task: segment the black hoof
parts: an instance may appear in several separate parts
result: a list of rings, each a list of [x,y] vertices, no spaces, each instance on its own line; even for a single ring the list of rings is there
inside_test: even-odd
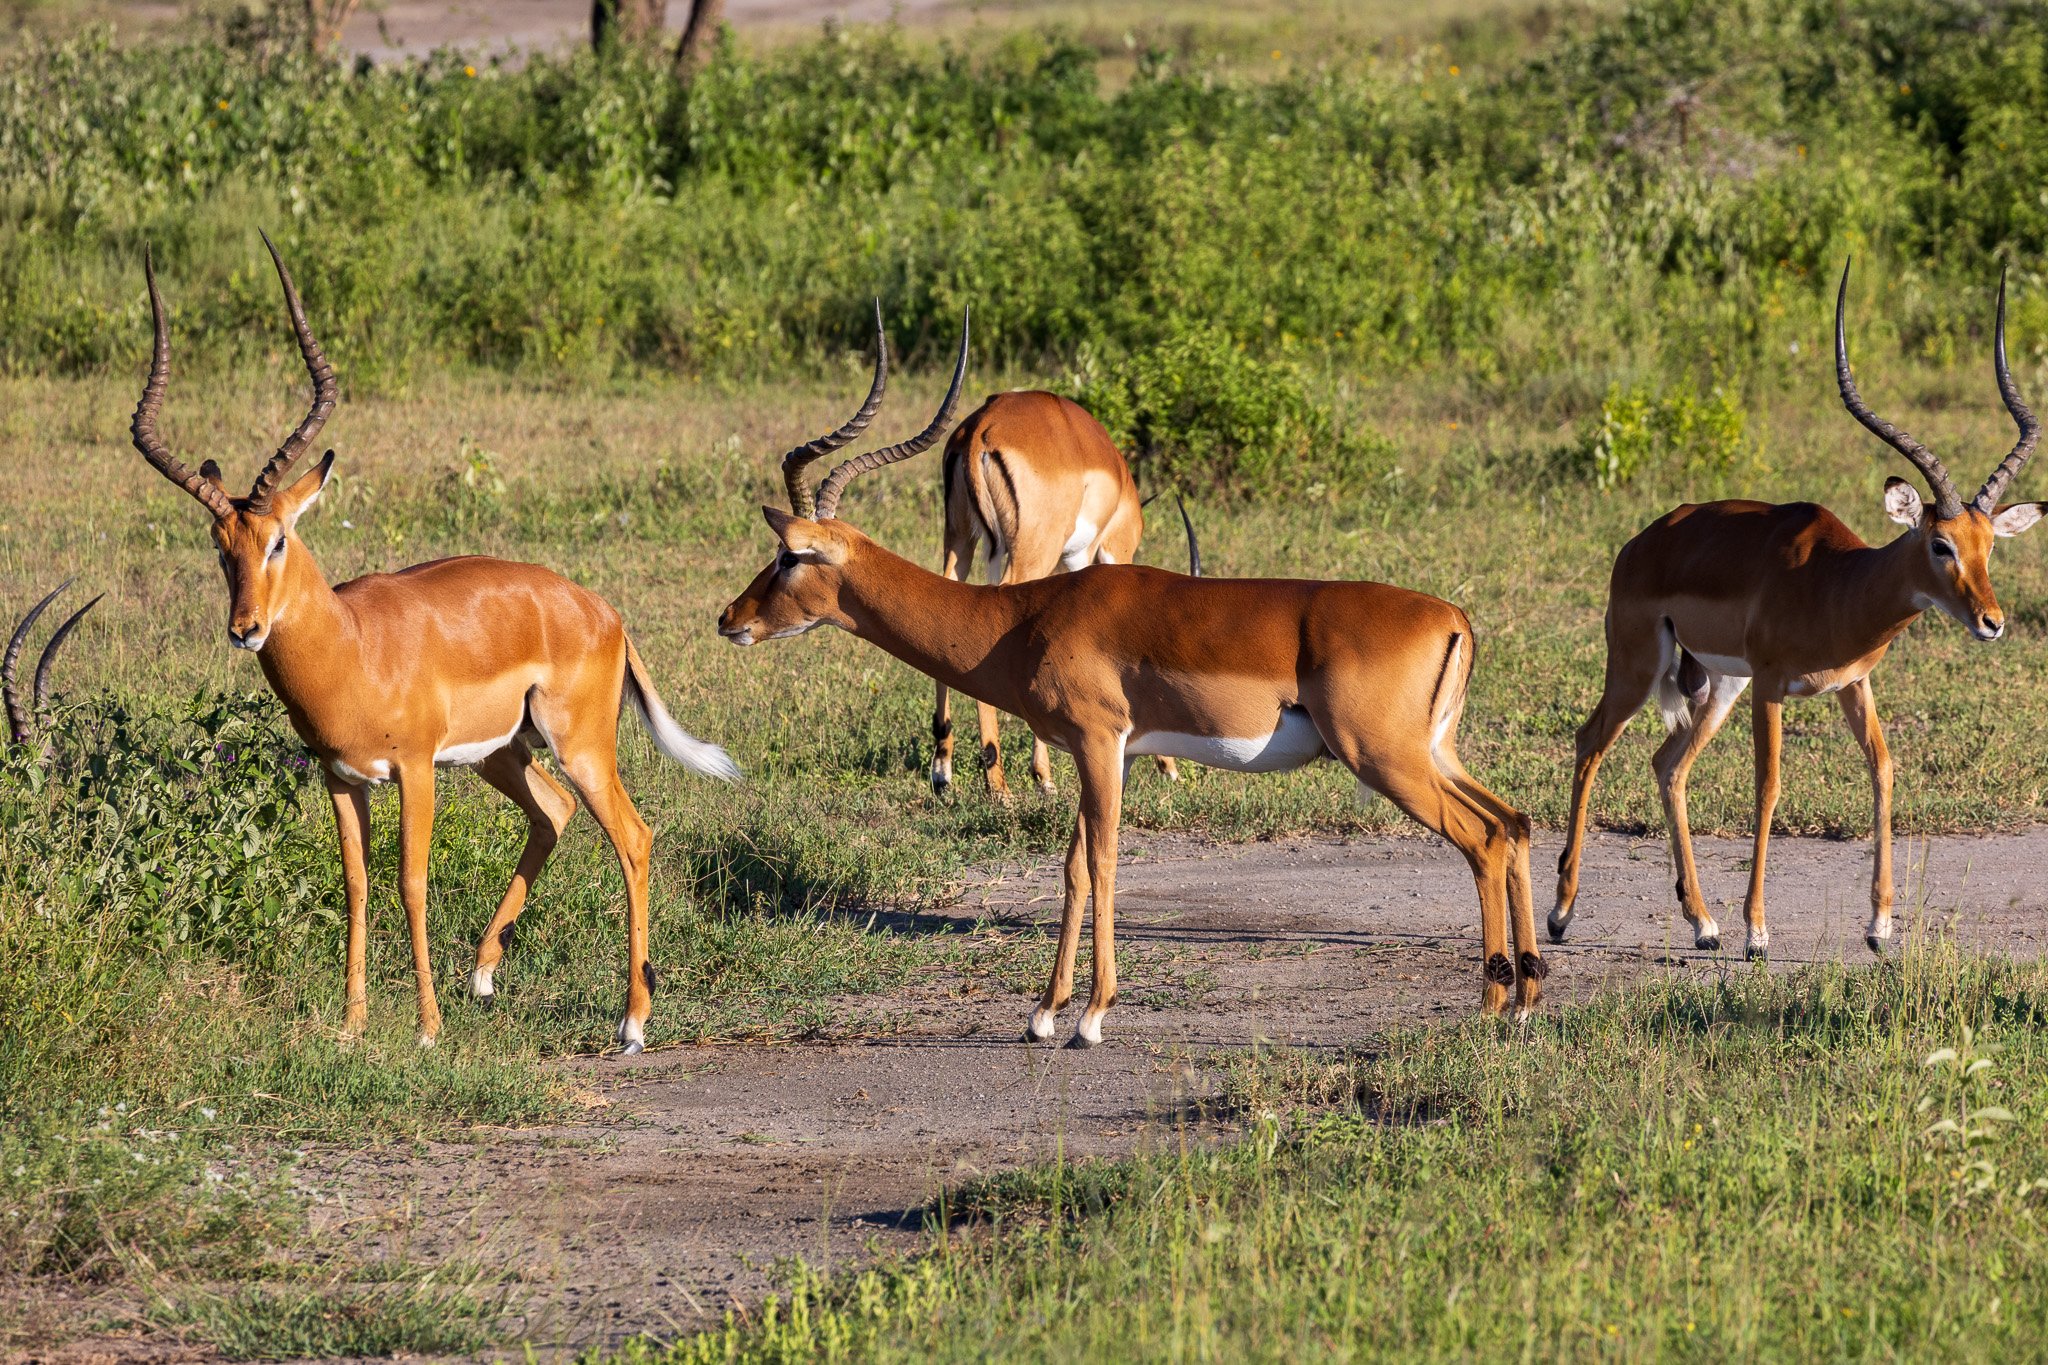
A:
[[[1568,929],[1568,924],[1563,924],[1552,921],[1546,924],[1548,936],[1552,944],[1559,944],[1565,940]]]
[[[476,997],[476,1002],[479,1008],[486,1011],[494,1011],[497,1007],[497,996],[493,993]]]
[[[1085,1050],[1096,1046],[1095,1042],[1076,1032],[1064,1046],[1068,1049],[1075,1050]]]
[[[944,797],[950,789],[951,781],[943,780],[934,780],[931,784],[935,796]]]
[[[1721,941],[1718,935],[1711,935],[1696,940],[1696,948],[1701,951],[1710,952],[1718,952],[1721,947]]]
[[[1768,948],[1755,946],[1745,948],[1745,957],[1748,962],[1766,962],[1768,958]]]
[[[1866,945],[1873,954],[1883,957],[1885,950],[1885,945],[1883,940],[1874,935],[1866,935]]]

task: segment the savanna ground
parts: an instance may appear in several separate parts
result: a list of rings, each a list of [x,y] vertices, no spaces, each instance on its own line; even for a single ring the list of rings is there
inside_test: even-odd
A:
[[[1385,578],[1463,603],[1482,642],[1461,745],[1471,768],[1555,830],[1574,731],[1597,695],[1607,565],[1626,536],[1677,501],[1736,494],[1824,501],[1875,540],[1885,457],[1833,401],[1825,278],[1846,249],[1861,252],[1852,316],[1865,395],[1976,478],[2011,442],[1990,382],[1986,321],[1995,262],[2015,264],[2014,360],[2030,395],[2045,378],[2041,229],[1999,132],[2028,118],[2044,41],[2033,9],[1970,22],[1905,4],[1791,21],[1657,4],[1623,12],[1279,7],[1274,58],[1241,15],[1183,4],[1151,29],[1115,8],[981,9],[939,35],[741,38],[680,111],[629,55],[341,77],[303,72],[260,24],[153,67],[156,36],[16,54],[0,294],[0,590],[22,606],[66,575],[106,597],[61,659],[52,764],[17,750],[0,773],[0,1343],[14,1353],[266,1358],[580,1350],[639,1358],[1673,1356],[2004,1358],[2039,1350],[2048,1161],[2039,880],[2048,543],[2002,544],[1993,568],[2014,629],[1994,648],[1929,619],[1896,646],[1877,683],[1895,753],[1910,948],[1881,966],[1862,953],[1868,784],[1829,703],[1790,708],[1773,890],[1775,973],[1692,952],[1674,916],[1642,721],[1607,765],[1582,919],[1529,1028],[1469,1018],[1478,966],[1469,881],[1450,853],[1356,802],[1342,773],[1136,775],[1126,805],[1125,990],[1106,1050],[1049,1056],[1012,1042],[1051,956],[1043,931],[1072,801],[929,794],[928,685],[870,647],[830,633],[742,652],[716,639],[711,618],[768,556],[775,456],[842,417],[863,387],[862,300],[881,292],[905,355],[882,427],[922,425],[958,303],[977,308],[976,392],[1044,382],[1084,396],[1141,455],[1139,480],[1188,491],[1210,573]],[[249,659],[230,651],[200,512],[126,445],[145,337],[134,248],[155,241],[177,330],[168,435],[244,478],[303,409],[303,378],[247,225],[273,213],[345,383],[338,478],[303,533],[333,580],[457,552],[546,562],[619,606],[677,718],[746,766],[738,792],[688,778],[628,731],[625,780],[656,832],[651,1055],[606,1059],[623,968],[616,871],[587,819],[556,853],[485,1014],[462,985],[523,829],[472,777],[443,776],[432,898],[443,1042],[418,1051],[396,903],[395,799],[374,797],[371,1034],[340,1040],[339,885],[325,800]],[[856,484],[846,515],[915,559],[936,555],[935,458]],[[1694,771],[1696,827],[1731,837],[1749,828],[1748,728],[1740,713]],[[1729,837],[1706,848],[1708,889],[1734,900],[1747,849]],[[1182,563],[1168,517],[1142,557]]]

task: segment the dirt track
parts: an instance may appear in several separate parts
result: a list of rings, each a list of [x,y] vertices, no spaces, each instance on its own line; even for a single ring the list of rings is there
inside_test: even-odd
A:
[[[1185,1105],[1214,1084],[1202,1056],[1267,1040],[1302,1046],[1344,1046],[1386,1024],[1465,1012],[1479,995],[1478,942],[1472,887],[1461,859],[1431,839],[1297,840],[1225,848],[1174,837],[1136,837],[1119,880],[1119,940],[1141,948],[1101,1048],[1084,1053],[1020,1043],[1029,997],[963,997],[942,981],[895,1002],[913,1014],[908,1031],[883,1040],[770,1047],[680,1049],[576,1064],[576,1072],[611,1103],[604,1125],[493,1136],[487,1143],[319,1162],[329,1222],[396,1222],[416,1258],[468,1253],[518,1270],[533,1299],[525,1330],[540,1344],[613,1340],[634,1330],[668,1334],[760,1294],[776,1256],[840,1262],[871,1244],[913,1247],[916,1209],[941,1186],[971,1174],[1054,1156],[1122,1153],[1203,1133]],[[1747,842],[1701,840],[1702,874],[1732,947],[1721,955],[1695,953],[1673,907],[1664,842],[1608,834],[1591,843],[1572,940],[1551,952],[1553,1003],[1645,974],[1741,971],[1739,920]],[[2047,829],[2017,835],[1899,842],[1901,940],[1929,931],[2020,955],[2048,951]],[[1862,963],[1869,845],[1782,837],[1772,844],[1773,970],[1830,958]],[[996,919],[1050,931],[1057,914],[1058,868],[1047,867],[976,888],[967,901]],[[1536,854],[1540,915],[1558,839],[1542,832]]]

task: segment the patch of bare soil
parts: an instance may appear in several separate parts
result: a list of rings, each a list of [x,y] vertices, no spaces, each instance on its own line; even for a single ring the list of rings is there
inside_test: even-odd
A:
[[[840,1265],[878,1248],[914,1249],[921,1206],[963,1177],[1055,1157],[1121,1154],[1219,1135],[1197,1104],[1215,1085],[1203,1056],[1268,1040],[1295,1046],[1342,1048],[1386,1026],[1460,1014],[1476,1006],[1480,982],[1475,896],[1464,862],[1446,846],[1426,838],[1304,839],[1230,847],[1141,833],[1129,839],[1118,895],[1120,942],[1141,947],[1101,1048],[1080,1052],[1021,1043],[1030,996],[964,997],[938,981],[892,1003],[910,1012],[908,1030],[887,1038],[784,1046],[687,1048],[577,1063],[574,1070],[608,1103],[603,1123],[487,1136],[472,1144],[319,1155],[306,1170],[329,1230],[384,1228],[415,1258],[469,1256],[516,1273],[529,1300],[523,1331],[542,1349],[685,1331],[763,1293],[779,1256]],[[1742,840],[1700,840],[1702,877],[1723,899],[1724,952],[1697,953],[1674,905],[1664,842],[1605,833],[1591,840],[1571,941],[1552,948],[1548,1001],[1560,1005],[1626,979],[1742,970],[1739,903],[1750,847]],[[2042,874],[2048,866],[2048,829],[2018,835],[1899,841],[1901,939],[1944,933],[1969,946],[2033,955],[2048,948]],[[1869,844],[1779,838],[1771,860],[1773,970],[1824,960],[1864,961]],[[1051,934],[1058,918],[1058,867],[1055,863],[974,887],[965,901],[994,920]],[[1539,871],[1539,913],[1547,906],[1548,879]],[[1556,857],[1551,833],[1535,865]]]

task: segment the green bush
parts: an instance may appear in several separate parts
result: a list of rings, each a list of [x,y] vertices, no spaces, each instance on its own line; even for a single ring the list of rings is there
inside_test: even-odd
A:
[[[1743,448],[1745,415],[1737,396],[1719,383],[1703,394],[1692,386],[1678,385],[1659,393],[1642,384],[1627,386],[1611,385],[1600,409],[1570,453],[1572,467],[1604,491],[1628,483],[1647,469],[1724,472],[1733,467]]]
[[[106,29],[0,56],[0,367],[16,372],[132,370],[147,340],[137,258],[144,240],[158,247],[185,365],[229,365],[276,343],[277,301],[249,226],[265,222],[291,255],[327,343],[351,385],[401,385],[424,364],[491,367],[578,380],[678,369],[742,377],[824,365],[864,345],[868,298],[884,297],[898,351],[935,360],[963,303],[977,307],[978,361],[1053,366],[1175,343],[1191,320],[1221,328],[1258,357],[1323,354],[1382,373],[1450,360],[1482,381],[1587,364],[1678,374],[1706,359],[1725,371],[1813,334],[1828,275],[1853,245],[1874,288],[1910,273],[1887,313],[1908,348],[1940,348],[1983,329],[1982,295],[1997,262],[2048,255],[2032,129],[2048,118],[2048,85],[2032,77],[2048,38],[2048,7],[1965,0],[1705,4],[1641,0],[1614,15],[1565,25],[1532,57],[1488,75],[1454,74],[1441,51],[1334,61],[1272,79],[1220,73],[1199,59],[1154,57],[1112,90],[1089,50],[1056,35],[1020,33],[975,51],[915,45],[890,28],[838,28],[810,45],[726,52],[686,91],[639,53],[536,55],[516,68],[451,55],[349,72],[247,31],[204,27],[117,46]],[[2019,293],[2016,329],[2040,307]]]
[[[52,917],[86,907],[95,924],[70,926],[72,932],[99,933],[111,925],[137,946],[197,945],[249,966],[274,966],[295,956],[311,923],[335,924],[341,902],[334,858],[299,817],[303,799],[317,787],[309,757],[268,694],[199,697],[174,712],[138,712],[107,696],[62,713],[53,724],[53,766],[45,767],[30,749],[14,748],[0,759],[0,892],[18,896]],[[32,981],[9,982],[9,966],[0,960],[0,992],[16,986],[27,999]],[[27,971],[37,960],[33,956],[15,959]]]
[[[1363,432],[1340,434],[1329,409],[1312,399],[1299,371],[1292,363],[1258,359],[1219,327],[1198,325],[1105,368],[1087,351],[1069,385],[1072,398],[1091,411],[1129,455],[1149,488],[1186,487],[1256,496],[1299,491],[1319,485],[1350,488],[1384,467],[1390,448],[1382,438]]]

